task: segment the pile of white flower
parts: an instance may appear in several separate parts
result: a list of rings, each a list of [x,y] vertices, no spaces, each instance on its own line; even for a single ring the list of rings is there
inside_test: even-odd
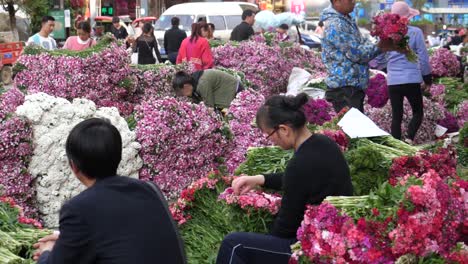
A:
[[[117,108],[97,108],[93,102],[85,99],[76,99],[71,103],[65,99],[55,97],[41,93],[26,96],[25,104],[17,108],[17,114],[26,118],[31,122],[33,129],[33,139],[34,153],[29,168],[30,172],[35,179],[34,184],[40,214],[46,227],[57,227],[59,211],[63,203],[79,193],[85,188],[76,178],[70,170],[65,150],[65,144],[68,134],[75,125],[84,120],[93,117],[106,118],[119,130],[122,137],[123,148],[122,159],[118,171],[119,175],[128,176],[138,178],[138,172],[143,163],[138,154],[141,146],[136,140],[135,133],[130,130],[125,119],[120,116]]]

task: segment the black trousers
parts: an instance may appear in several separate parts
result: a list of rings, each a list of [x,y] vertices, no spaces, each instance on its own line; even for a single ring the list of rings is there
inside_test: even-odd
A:
[[[218,253],[216,264],[255,264],[259,263],[276,264],[287,264],[291,254],[291,244],[297,242],[295,238],[288,239],[264,234],[241,232],[236,232],[226,236],[223,240]]]
[[[391,85],[388,86],[390,100],[392,108],[392,118],[391,133],[394,138],[401,139],[401,126],[403,115],[404,108],[403,105],[404,98],[406,97],[410,104],[412,109],[412,118],[408,126],[407,134],[407,138],[414,140],[416,134],[422,122],[423,118],[423,101],[421,87],[420,83],[409,83],[411,84]]]
[[[333,106],[336,113],[340,112],[343,108],[348,107],[352,107],[356,108],[362,112],[364,112],[363,101],[364,103],[365,93],[362,89],[350,86],[346,86],[344,87],[335,88],[331,89],[329,87],[325,94],[326,100],[330,102]]]

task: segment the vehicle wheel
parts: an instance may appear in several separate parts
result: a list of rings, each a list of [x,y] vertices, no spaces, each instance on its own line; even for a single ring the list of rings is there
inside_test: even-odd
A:
[[[3,83],[3,84],[7,85],[12,83],[12,73],[13,75],[12,67],[10,66],[4,66],[1,70],[0,74],[1,80]]]

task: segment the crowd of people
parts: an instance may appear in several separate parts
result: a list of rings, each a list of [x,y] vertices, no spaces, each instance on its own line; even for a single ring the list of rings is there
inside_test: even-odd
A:
[[[64,204],[60,214],[60,232],[40,240],[36,245],[35,259],[42,263],[187,263],[180,236],[167,208],[167,203],[157,186],[115,175],[121,156],[122,147],[120,135],[116,128],[104,119],[88,119],[79,124],[71,131],[66,144],[66,152],[72,172],[88,189]],[[327,137],[311,133],[306,124],[306,118],[302,109],[309,99],[304,93],[293,97],[278,94],[267,99],[257,112],[256,123],[266,139],[285,150],[294,150],[294,155],[283,173],[260,175],[242,175],[233,181],[232,186],[236,194],[242,194],[260,187],[281,190],[283,194],[280,210],[268,234],[238,232],[227,235],[220,246],[216,263],[287,263],[291,253],[291,245],[296,242],[296,231],[302,221],[306,204],[319,204],[328,196],[346,196],[354,194],[347,163],[339,147]],[[422,90],[430,87],[432,83],[431,69],[422,31],[409,25],[409,48],[419,55],[416,64],[406,58],[407,49],[403,49],[390,42],[381,41],[375,44],[362,36],[350,13],[354,10],[355,2],[348,0],[331,0],[331,6],[322,12],[318,30],[322,37],[322,58],[327,70],[325,97],[337,112],[346,107],[354,107],[364,112],[365,90],[369,81],[369,62],[373,60],[385,65],[388,75],[387,81],[392,109],[392,136],[412,143],[423,118]],[[190,37],[179,27],[180,20],[174,16],[171,21],[172,27],[164,34],[164,48],[171,63],[192,62],[197,70],[191,74],[182,71],[175,74],[172,86],[177,95],[190,97],[197,103],[203,101],[207,106],[220,109],[228,108],[232,101],[244,88],[236,77],[215,69],[209,41],[213,39],[214,25],[201,21],[192,24]],[[115,17],[112,32],[117,39],[126,39],[138,56],[138,64],[153,64],[161,60],[153,27],[149,22],[142,26],[140,35],[132,39]],[[68,38],[63,48],[80,50],[96,45],[90,37],[91,29],[86,21],[77,24],[77,36]],[[234,28],[230,39],[234,41],[248,40],[254,33],[255,12],[246,9],[242,15],[242,23]],[[57,43],[49,36],[53,29],[53,17],[44,17],[40,31],[29,40],[47,49],[56,49]],[[410,19],[419,13],[404,2],[397,2],[392,5],[391,12]],[[404,97],[410,102],[413,112],[407,135],[401,135]],[[277,30],[279,41],[287,40],[288,25],[281,25]]]

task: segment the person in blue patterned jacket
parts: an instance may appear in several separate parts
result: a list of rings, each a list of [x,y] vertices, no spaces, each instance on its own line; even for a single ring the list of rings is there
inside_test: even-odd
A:
[[[326,82],[328,89],[325,96],[327,100],[333,104],[334,109],[338,112],[345,107],[353,107],[358,109],[363,113],[363,103],[365,95],[364,91],[367,87],[369,78],[369,67],[368,62],[384,51],[396,50],[396,47],[390,43],[379,42],[377,46],[362,36],[354,20],[349,14],[353,11],[355,4],[355,0],[330,0],[333,5],[323,10],[320,18],[324,23],[324,36],[322,40],[322,59],[327,69],[328,75]]]

